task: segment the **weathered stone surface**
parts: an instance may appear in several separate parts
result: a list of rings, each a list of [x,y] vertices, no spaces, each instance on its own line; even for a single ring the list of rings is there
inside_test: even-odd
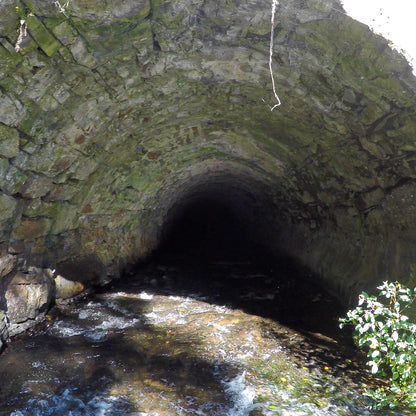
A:
[[[19,240],[23,240],[34,239],[43,236],[47,234],[50,228],[51,224],[51,219],[41,218],[39,219],[23,219],[18,226],[13,232],[12,237]]]
[[[0,258],[0,278],[4,277],[5,276],[11,272],[15,267],[17,263],[17,259],[15,255],[8,254],[1,257]]]
[[[0,224],[3,224],[3,228],[4,227],[4,223],[9,220],[15,215],[16,211],[17,201],[13,198],[7,195],[1,194],[0,195]]]
[[[1,352],[6,342],[9,337],[8,328],[8,321],[6,316],[2,310],[0,310],[0,352]]]
[[[56,300],[64,300],[75,296],[79,294],[85,290],[85,286],[81,283],[76,281],[71,281],[59,275],[55,277],[56,295]]]
[[[7,172],[9,168],[9,163],[7,159],[5,158],[1,158],[0,156],[0,189],[3,189],[6,179],[5,177]]]
[[[13,195],[18,193],[23,186],[27,179],[27,176],[21,171],[13,166],[10,166],[8,170],[6,175],[4,184],[3,189],[6,194]]]
[[[15,129],[11,129],[4,126],[0,125],[0,155],[9,158],[16,157],[19,152],[19,137],[18,133]]]
[[[58,41],[45,27],[36,16],[32,14],[27,19],[27,25],[29,29],[30,34],[45,54],[51,57],[55,54],[60,46]]]
[[[53,279],[45,272],[39,269],[26,273],[18,272],[7,285],[5,294],[6,306],[6,314],[10,322],[9,331],[10,336],[15,335],[32,326],[46,313],[54,296],[55,289]]]
[[[1,92],[0,93],[0,98],[1,106],[2,110],[0,114],[0,122],[8,126],[13,126],[17,125],[19,121],[23,118],[24,112],[24,108],[21,102],[17,98],[15,99],[10,98],[9,96]]]
[[[46,195],[50,190],[51,184],[52,182],[50,178],[39,175],[32,175],[26,179],[23,185],[19,190],[21,197],[27,199],[32,199],[41,197]]]
[[[268,66],[270,10],[269,0],[204,1],[194,0],[101,2],[97,0],[71,0],[64,16],[52,2],[31,0],[34,16],[28,19],[28,38],[23,41],[21,53],[15,53],[17,15],[10,0],[0,2],[0,236],[12,252],[41,267],[56,267],[64,278],[89,284],[117,274],[125,264],[145,258],[158,244],[163,233],[179,212],[193,201],[213,197],[233,211],[259,242],[267,241],[271,252],[284,250],[318,273],[336,292],[348,299],[363,287],[393,276],[406,282],[415,261],[416,221],[413,198],[416,175],[416,81],[407,62],[380,37],[338,11],[342,6],[338,0],[280,0],[276,16],[274,55],[275,81],[282,105],[271,112],[268,107],[274,103]]]

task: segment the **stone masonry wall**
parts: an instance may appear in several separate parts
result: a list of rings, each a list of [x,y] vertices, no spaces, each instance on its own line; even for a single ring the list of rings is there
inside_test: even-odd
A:
[[[48,287],[47,304],[54,296],[57,276],[84,285],[117,276],[126,264],[143,259],[156,246],[172,209],[209,191],[231,203],[243,197],[246,208],[237,211],[272,249],[284,250],[318,273],[334,291],[346,298],[386,277],[410,281],[410,271],[415,264],[416,220],[416,82],[406,61],[368,28],[344,15],[338,0],[281,0],[276,15],[274,58],[276,85],[283,104],[271,113],[267,104],[274,105],[268,68],[270,5],[269,0],[170,0],[125,0],[121,1],[71,0],[64,14],[50,0],[15,1],[3,0],[0,5],[0,260],[0,308],[7,314],[6,294],[16,276],[50,276],[37,279]],[[20,25],[16,5],[28,28],[16,53]]]

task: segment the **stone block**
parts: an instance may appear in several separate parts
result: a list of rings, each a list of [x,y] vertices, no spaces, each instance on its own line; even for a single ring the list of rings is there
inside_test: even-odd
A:
[[[6,342],[9,337],[8,328],[8,321],[7,317],[4,312],[5,311],[0,310],[0,352],[1,352]]]
[[[59,207],[59,211],[57,213],[54,218],[55,220],[52,227],[51,232],[53,234],[59,234],[69,230],[70,229],[74,228],[74,224],[78,216],[77,206],[72,205],[68,203],[61,202]]]
[[[12,197],[7,195],[1,194],[0,195],[0,223],[1,223],[12,218],[15,212],[17,205],[17,201]]]
[[[4,277],[5,276],[11,272],[15,267],[17,263],[17,257],[13,255],[9,254],[3,255],[5,256],[0,257],[0,278]]]
[[[12,158],[16,156],[19,152],[19,135],[17,130],[0,125],[0,155],[1,155],[7,158]]]
[[[22,118],[23,118],[25,114],[25,110],[21,103],[16,99],[11,98],[11,97],[0,92],[0,101],[1,105],[0,118],[0,122],[6,125],[10,126],[17,125]]]
[[[28,31],[35,41],[43,51],[47,55],[50,57],[54,56],[60,45],[58,41],[46,28],[38,19],[36,16],[32,15],[27,17],[27,23]]]
[[[56,300],[62,300],[66,299],[71,298],[79,294],[84,290],[85,290],[85,286],[80,282],[73,281],[66,279],[63,276],[59,275],[55,278],[56,294]]]
[[[12,234],[12,238],[19,240],[24,240],[35,239],[46,235],[50,229],[51,223],[51,219],[42,218],[40,219],[26,219],[22,220],[15,230],[14,230]]]
[[[6,180],[3,186],[4,191],[8,194],[13,195],[17,194],[20,190],[24,184],[28,177],[21,171],[13,166],[10,167],[6,175]]]
[[[17,16],[15,8],[16,4],[15,0],[2,0],[0,4],[0,33],[4,36],[7,34],[13,34],[16,30],[16,24],[18,16]]]
[[[47,202],[60,201],[68,201],[77,193],[79,189],[75,186],[70,184],[52,184],[50,188],[50,192],[45,196],[44,195],[43,200]]]
[[[19,192],[22,197],[28,199],[32,199],[42,197],[48,193],[51,185],[51,179],[40,175],[36,175],[28,178],[25,182]]]
[[[28,202],[23,211],[23,216],[27,218],[32,218],[43,217],[54,218],[60,210],[61,206],[61,202],[44,202],[42,198],[37,198]]]
[[[2,189],[4,185],[5,181],[5,177],[7,172],[9,168],[9,164],[8,159],[7,159],[0,157],[0,189]]]
[[[55,294],[55,288],[53,280],[47,273],[40,269],[35,269],[28,273],[18,272],[7,285],[5,296],[7,311],[7,315],[10,322],[9,332],[11,336],[19,333],[36,323],[47,311],[50,306]]]
[[[74,170],[74,172],[71,176],[72,179],[80,180],[84,180],[88,178],[98,167],[98,163],[96,162],[92,159],[81,159],[75,164],[70,168]]]

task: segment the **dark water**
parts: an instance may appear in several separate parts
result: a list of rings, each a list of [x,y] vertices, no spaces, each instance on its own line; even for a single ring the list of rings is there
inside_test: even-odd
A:
[[[49,313],[47,324],[30,335],[16,338],[0,357],[0,415],[128,415],[132,416],[193,415],[221,416],[266,415],[373,415],[386,413],[367,411],[360,395],[361,384],[371,382],[361,369],[362,363],[350,347],[347,334],[341,335],[337,329],[337,318],[345,312],[339,302],[310,282],[294,279],[289,263],[278,268],[239,261],[180,261],[175,257],[145,266],[121,282],[73,304],[56,307]]]

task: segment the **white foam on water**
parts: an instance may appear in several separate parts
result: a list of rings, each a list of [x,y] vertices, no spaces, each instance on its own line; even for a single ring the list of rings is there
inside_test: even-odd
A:
[[[30,399],[25,407],[21,409],[13,411],[9,416],[101,416],[120,415],[143,416],[147,414],[142,412],[128,414],[117,408],[117,397],[107,396],[95,396],[90,399],[80,399],[73,393],[78,389],[68,388],[59,395],[51,396],[45,399]]]
[[[225,306],[222,306],[214,305],[214,311],[221,314],[227,314],[231,313],[231,309]]]
[[[90,311],[86,310],[81,310],[78,315],[79,319],[86,319],[90,318]]]
[[[172,296],[167,297],[171,300],[177,301],[181,301],[184,300],[184,297],[176,296],[170,295]]]
[[[39,361],[34,361],[36,362],[32,362],[32,367],[35,368],[41,369],[45,369],[47,368],[45,364]]]
[[[56,323],[55,323],[52,329],[53,334],[58,336],[61,337],[69,337],[78,336],[84,334],[86,331],[86,329],[64,321],[60,321]]]
[[[251,386],[246,383],[245,372],[239,375],[227,382],[222,382],[226,386],[225,390],[231,397],[233,403],[233,407],[227,411],[226,416],[244,416],[248,415],[251,410],[253,410],[253,403],[255,396],[255,389]]]
[[[153,311],[151,312],[143,315],[152,323],[158,323],[163,322],[163,319],[159,318],[161,317]]]
[[[107,293],[99,295],[100,298],[105,299],[117,299],[115,300],[122,298],[137,299],[146,300],[152,300],[154,296],[154,295],[148,293],[144,291],[140,293],[129,293],[122,291],[117,292]]]
[[[148,319],[150,323],[157,325],[158,324],[162,324],[167,322],[172,323],[177,323],[178,319],[178,316],[176,312],[170,312],[164,315],[164,311],[154,311],[153,309],[153,311],[143,315]]]
[[[108,334],[108,332],[106,331],[102,331],[94,329],[95,330],[87,331],[84,335],[84,336],[92,341],[97,342],[103,342],[106,338]]]
[[[143,292],[139,294],[139,298],[143,300],[151,300],[153,299],[153,295],[149,294],[145,293],[147,292]]]
[[[102,318],[103,314],[100,310],[102,306],[101,304],[90,301],[83,309],[78,312],[78,318],[84,320],[88,319],[89,320],[98,320]]]
[[[134,326],[135,325],[140,322],[140,319],[136,318],[128,319],[130,318],[120,317],[110,316],[100,324],[95,326],[94,329],[97,330],[121,329],[123,329]]]

